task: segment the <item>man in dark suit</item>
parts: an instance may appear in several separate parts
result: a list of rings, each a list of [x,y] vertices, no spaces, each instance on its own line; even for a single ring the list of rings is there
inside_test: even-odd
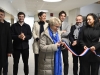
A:
[[[25,75],[28,75],[29,71],[28,65],[29,51],[29,44],[28,43],[30,38],[31,40],[32,35],[30,26],[24,22],[25,16],[26,15],[22,12],[19,12],[17,16],[18,16],[18,22],[12,25],[11,27],[11,31],[13,42],[13,50],[14,48],[13,55],[14,62],[13,69],[13,75],[17,75],[18,71],[18,65],[20,57],[20,54],[22,54],[22,58],[24,65],[24,71]]]
[[[10,23],[9,23],[4,20],[5,14],[4,10],[0,9],[0,75],[1,75],[1,71],[2,69],[5,65],[7,61],[7,57],[10,56],[11,56],[12,50],[12,41],[10,31]]]
[[[76,24],[71,26],[70,32],[69,39],[71,43],[71,47],[77,54],[81,54],[82,52],[81,46],[79,44],[79,38],[78,37],[79,33],[84,26],[85,26],[85,23],[83,23],[83,19],[82,15],[78,15],[76,18]],[[81,62],[79,60],[79,56],[72,55],[73,57],[73,75],[82,75],[81,72],[81,70],[79,74],[78,73],[78,61],[81,65]]]

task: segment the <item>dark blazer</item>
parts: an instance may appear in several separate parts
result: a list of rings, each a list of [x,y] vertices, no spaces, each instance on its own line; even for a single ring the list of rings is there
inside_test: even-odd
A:
[[[18,22],[14,24],[11,26],[11,31],[13,42],[13,48],[16,49],[29,49],[29,47],[28,40],[31,39],[32,35],[30,26],[27,24],[25,23],[21,26]],[[23,40],[19,38],[18,37],[19,34],[20,36],[21,32],[24,33],[25,37],[26,36],[25,40]]]
[[[82,53],[82,48],[81,48],[79,43],[79,39],[74,39],[74,35],[73,34],[75,29],[76,29],[75,25],[74,25],[72,26],[71,27],[69,36],[70,44],[71,48],[78,54]],[[72,45],[73,41],[77,40],[75,41],[77,41],[77,45],[73,46]],[[84,25],[80,28],[80,31],[78,32],[80,32]]]
[[[100,27],[96,28],[88,26],[85,26],[82,30],[79,35],[79,41],[83,49],[84,46],[87,46],[89,49],[91,46],[95,46],[96,50],[94,50],[98,53],[96,54],[100,54],[100,44],[99,40],[100,34]],[[93,52],[89,50],[89,52],[84,56],[82,58],[83,61],[96,62],[100,61],[100,57],[96,56]]]
[[[8,53],[12,53],[12,42],[10,30],[10,23],[9,23],[5,21],[3,22],[5,23],[0,23],[0,64],[1,68],[4,64],[5,62],[6,64],[7,56]]]

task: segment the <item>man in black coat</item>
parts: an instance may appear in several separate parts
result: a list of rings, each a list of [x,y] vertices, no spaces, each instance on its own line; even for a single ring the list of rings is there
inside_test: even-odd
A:
[[[81,47],[79,43],[79,37],[78,39],[79,35],[78,37],[79,33],[85,25],[83,22],[83,18],[82,15],[78,15],[76,18],[76,24],[72,26],[71,27],[69,38],[69,39],[71,43],[71,47],[78,55],[82,53],[82,51]],[[72,55],[73,57],[73,75],[82,75],[81,72],[81,70],[79,74],[78,73],[78,62],[81,64],[80,60],[79,62],[79,57],[74,55]],[[81,68],[81,65],[80,66]]]
[[[6,63],[7,61],[7,57],[10,56],[11,56],[12,50],[12,41],[10,31],[10,24],[4,20],[5,14],[4,10],[0,9],[0,75],[1,75],[1,71],[3,67]]]
[[[31,40],[32,35],[30,26],[24,22],[25,14],[23,12],[19,12],[17,16],[18,16],[19,21],[11,26],[11,31],[13,42],[13,50],[14,48],[13,53],[14,64],[13,67],[13,75],[17,75],[18,71],[18,65],[20,57],[20,54],[22,54],[22,58],[24,65],[24,71],[25,75],[28,75],[29,71],[28,65],[29,51],[29,44],[28,43],[30,38]]]

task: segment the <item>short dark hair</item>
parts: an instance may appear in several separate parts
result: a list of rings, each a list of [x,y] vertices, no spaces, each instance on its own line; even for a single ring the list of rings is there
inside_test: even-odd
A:
[[[77,17],[81,16],[83,20],[83,16],[81,15],[77,15]]]
[[[1,12],[5,14],[5,11],[2,9],[0,9],[0,13]]]
[[[24,15],[25,18],[25,13],[23,12],[19,12],[17,15],[17,16],[22,15]]]
[[[61,11],[60,13],[59,11],[59,16],[63,14],[65,14],[66,17],[66,12],[65,11]]]
[[[46,15],[46,12],[42,12],[42,11],[38,13],[38,17],[43,15],[45,13]]]

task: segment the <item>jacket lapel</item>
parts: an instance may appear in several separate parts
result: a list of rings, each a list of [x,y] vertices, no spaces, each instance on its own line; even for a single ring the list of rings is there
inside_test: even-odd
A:
[[[49,24],[45,22],[44,26],[44,30],[47,29],[48,25]]]

